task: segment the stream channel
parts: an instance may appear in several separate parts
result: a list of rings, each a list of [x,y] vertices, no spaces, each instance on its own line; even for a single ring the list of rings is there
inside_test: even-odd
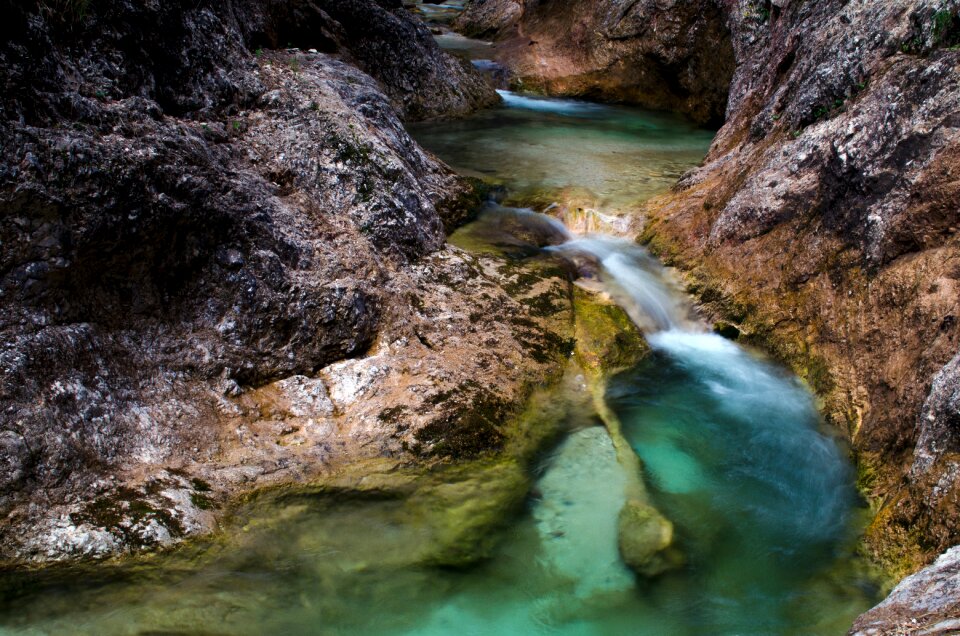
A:
[[[609,379],[605,400],[621,422],[624,437],[642,461],[648,496],[673,525],[683,564],[650,580],[637,576],[620,561],[616,523],[628,479],[605,427],[593,416],[570,422],[566,438],[538,463],[524,512],[497,536],[490,558],[466,568],[431,568],[406,557],[431,538],[409,516],[401,499],[332,498],[313,508],[294,501],[270,511],[270,524],[250,521],[237,536],[134,566],[101,566],[4,587],[0,634],[351,634],[564,635],[841,634],[876,598],[876,589],[855,551],[866,513],[854,488],[854,471],[841,444],[823,428],[814,397],[795,376],[763,356],[711,332],[669,272],[629,239],[633,211],[702,160],[713,135],[678,118],[633,109],[504,93],[505,105],[463,121],[420,125],[412,132],[422,144],[460,171],[499,184],[508,200],[537,202],[539,212],[492,203],[476,222],[451,237],[455,244],[511,238],[497,235],[498,228],[527,224],[541,228],[551,238],[542,250],[591,270],[594,283],[619,303],[643,331],[652,351],[636,366]]]

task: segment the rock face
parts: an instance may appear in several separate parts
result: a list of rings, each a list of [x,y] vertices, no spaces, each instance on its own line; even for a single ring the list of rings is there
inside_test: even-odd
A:
[[[892,592],[884,602],[858,618],[850,633],[853,636],[876,636],[894,634],[954,634],[960,631],[960,614],[957,609],[960,596],[960,547],[955,547],[940,556],[934,564],[903,580]]]
[[[685,113],[699,122],[719,125],[725,117],[728,89],[736,62],[722,4],[697,0],[600,0],[479,0],[470,4],[453,26],[468,35],[496,40],[495,57],[511,69],[515,85],[552,94],[634,104]]]
[[[404,119],[424,119],[466,114],[479,108],[495,104],[500,100],[476,72],[457,58],[440,54],[429,29],[403,8],[400,0],[336,0],[320,2],[309,0],[270,0],[263,2],[249,1],[240,10],[244,16],[241,27],[250,46],[315,48],[323,52],[335,53],[377,79]]]
[[[443,446],[479,403],[506,413],[564,359],[558,337],[542,317],[500,287],[510,276],[444,244],[445,227],[463,218],[473,190],[409,138],[398,118],[462,113],[497,97],[476,74],[439,50],[423,26],[388,2],[126,2],[21,3],[4,0],[0,68],[0,444],[0,555],[13,560],[100,556],[144,545],[162,545],[216,526],[215,510],[235,493],[275,481],[308,479],[352,458],[374,455],[443,456]],[[456,449],[464,455],[496,447],[496,425],[469,420],[487,435]],[[471,315],[472,293],[498,309]],[[355,413],[357,395],[380,412]],[[459,399],[439,404],[441,391],[457,392]],[[273,43],[298,45],[301,49],[270,49]],[[493,325],[495,315],[515,318]]]
[[[864,484],[882,505],[867,540],[875,555],[906,574],[959,541],[952,447],[951,365],[960,345],[958,282],[960,278],[958,147],[960,9],[956,3],[902,2],[777,3],[760,12],[748,1],[728,7],[738,65],[732,84],[727,122],[719,133],[702,167],[685,176],[671,194],[651,203],[643,238],[673,261],[692,270],[693,287],[721,315],[732,318],[746,338],[777,350],[825,397],[828,416],[848,432],[863,467]]]

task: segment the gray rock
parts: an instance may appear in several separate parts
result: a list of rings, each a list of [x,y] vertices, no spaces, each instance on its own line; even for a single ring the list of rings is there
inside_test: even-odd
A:
[[[939,372],[933,380],[930,392],[917,421],[917,443],[914,453],[914,460],[910,473],[912,477],[917,478],[930,471],[934,464],[948,453],[960,453],[960,353]]]
[[[850,636],[926,635],[957,634],[960,627],[960,545],[950,549],[940,556],[934,564],[902,580],[884,601],[859,617],[850,632]]]

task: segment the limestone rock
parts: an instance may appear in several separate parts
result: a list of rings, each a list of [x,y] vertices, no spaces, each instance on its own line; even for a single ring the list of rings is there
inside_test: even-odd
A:
[[[954,634],[960,631],[960,614],[957,610],[960,596],[960,545],[950,549],[938,558],[934,564],[901,581],[884,601],[858,618],[849,634],[853,636],[883,636],[895,634],[920,634],[929,635]]]
[[[0,493],[0,558],[42,560],[96,556],[167,544],[216,528],[215,512],[233,496],[268,484],[308,480],[354,458],[405,453],[400,441],[432,418],[455,422],[469,402],[433,405],[426,387],[471,384],[511,407],[525,399],[524,390],[557,366],[553,358],[527,362],[526,352],[553,332],[543,323],[486,328],[494,310],[471,322],[462,290],[478,284],[520,321],[526,310],[460,252],[444,247],[445,228],[463,221],[473,187],[415,144],[400,120],[462,114],[497,99],[478,74],[438,49],[427,29],[396,3],[361,0],[268,2],[91,2],[84,11],[49,11],[51,4],[0,1],[4,19],[0,27]],[[379,408],[364,419],[331,379],[337,364],[346,359],[380,369],[364,387]],[[423,348],[418,333],[440,359],[430,379],[422,367],[413,383],[406,374]],[[376,418],[385,409],[402,407],[421,419]],[[459,281],[431,292],[440,273]],[[487,366],[462,365],[453,350]],[[429,310],[413,306],[429,296]]]
[[[428,27],[401,6],[401,2],[367,0],[270,0],[266,2],[246,1],[240,10],[247,16],[244,27],[249,41],[272,48],[297,47],[306,50],[314,48],[322,52],[337,54],[375,78],[395,105],[402,118],[412,120],[463,115],[482,107],[496,104],[500,99],[484,80],[469,65],[440,51]]]

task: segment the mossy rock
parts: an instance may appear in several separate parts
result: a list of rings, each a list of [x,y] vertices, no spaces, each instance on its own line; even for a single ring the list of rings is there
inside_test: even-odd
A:
[[[336,566],[346,570],[368,571],[394,567],[425,566],[466,567],[488,557],[501,535],[499,531],[521,511],[530,487],[529,465],[562,431],[566,406],[555,388],[535,391],[522,413],[509,415],[500,425],[505,443],[501,449],[470,459],[457,460],[433,458],[423,463],[407,464],[388,458],[373,458],[344,466],[336,473],[310,484],[289,484],[263,489],[243,499],[242,507],[235,512],[225,541],[238,547],[274,543],[273,537],[282,536],[284,542],[299,544],[303,550],[322,552],[334,547],[341,560]],[[391,528],[380,541],[370,543],[369,528]]]
[[[574,291],[574,312],[576,324],[576,352],[578,359],[585,369],[595,374],[608,375],[616,371],[635,365],[649,352],[649,348],[640,332],[623,309],[598,294],[577,287]]]
[[[459,190],[452,196],[440,202],[438,208],[445,231],[449,234],[453,233],[456,229],[473,220],[490,196],[492,190],[491,186],[478,178],[470,177],[462,177],[463,188]]]
[[[506,460],[483,466],[473,466],[466,479],[442,482],[421,489],[408,501],[408,509],[412,517],[429,529],[432,538],[430,550],[424,559],[425,564],[452,567],[465,567],[488,557],[496,542],[497,531],[521,509],[531,483],[524,468],[515,460]]]
[[[618,523],[619,549],[623,562],[641,576],[653,577],[680,565],[682,561],[680,553],[673,548],[673,524],[665,518],[652,506],[636,499],[627,501],[621,510]]]
[[[531,483],[523,463],[511,458],[492,458],[484,460],[438,464],[428,467],[407,467],[367,474],[352,470],[323,484],[282,487],[261,495],[234,518],[225,538],[232,558],[242,559],[244,554],[258,554],[279,562],[285,559],[296,562],[300,554],[327,554],[317,567],[335,572],[372,572],[386,569],[425,566],[466,567],[488,557],[500,535],[499,531],[521,510]],[[363,468],[380,468],[375,461]]]

